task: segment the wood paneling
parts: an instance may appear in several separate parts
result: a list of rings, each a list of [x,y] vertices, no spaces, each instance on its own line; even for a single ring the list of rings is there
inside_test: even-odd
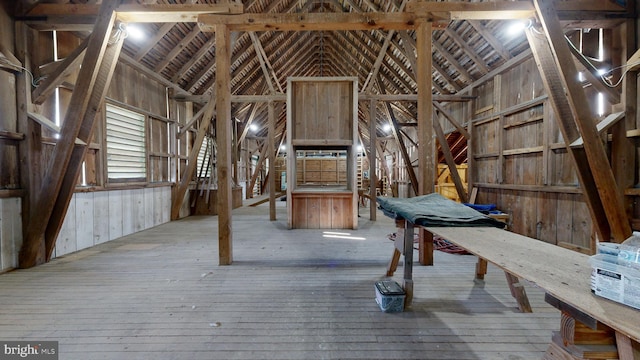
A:
[[[294,126],[293,133],[294,139],[337,140],[353,140],[352,130],[353,116],[353,100],[351,99],[352,81],[323,81],[321,82],[293,82],[293,95],[296,100],[293,105]]]
[[[352,194],[348,192],[339,193],[335,192],[299,192],[292,195],[291,202],[293,217],[292,228],[309,229],[353,229],[352,204]]]
[[[22,203],[21,198],[16,197],[14,198],[0,198],[0,272],[18,267],[18,252],[22,243],[22,222],[21,215]]]
[[[150,188],[88,192],[82,192],[74,194],[62,226],[55,250],[55,256],[61,256],[127,235],[136,232],[144,230],[169,221],[171,187],[150,187]]]

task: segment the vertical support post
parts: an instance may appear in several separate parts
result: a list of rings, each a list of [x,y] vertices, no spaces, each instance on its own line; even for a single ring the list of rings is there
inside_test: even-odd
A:
[[[171,182],[177,182],[178,147],[177,149],[178,138],[176,136],[179,121],[178,114],[179,114],[177,102],[173,99],[175,91],[172,87],[167,90],[167,104],[168,112],[167,117],[176,121],[168,123],[169,133],[168,145],[169,157],[169,167],[168,180]]]
[[[218,148],[217,164],[218,184],[218,235],[219,265],[229,265],[233,262],[232,243],[232,203],[231,150],[232,146],[230,73],[230,31],[226,25],[215,25],[215,34],[216,84],[216,137]]]
[[[434,184],[435,176],[433,129],[432,80],[432,23],[421,21],[418,25],[416,30],[417,42],[417,57],[418,61],[417,78],[417,91],[418,95],[417,104],[418,159],[419,165],[420,181],[418,189],[420,195],[432,193]]]
[[[504,183],[505,155],[504,157],[505,139],[504,133],[505,133],[504,125],[505,119],[504,115],[499,115],[498,121],[494,122],[495,129],[496,135],[495,133],[496,142],[498,146],[498,150],[497,178],[499,184]],[[501,98],[502,92],[502,75],[496,75],[493,80],[493,85],[494,89],[493,96],[493,101],[494,105],[493,109],[494,113],[502,111],[502,102]]]
[[[412,272],[413,264],[414,230],[414,224],[407,220],[405,220],[404,243],[404,268],[403,287],[405,291],[406,295],[405,300],[405,307],[409,307],[411,305],[413,297],[413,285]]]
[[[370,201],[369,205],[370,209],[370,221],[376,221],[376,207],[377,185],[378,179],[376,174],[377,168],[377,148],[376,119],[376,101],[372,99],[369,105],[369,122],[370,142],[369,171],[370,185],[369,189],[370,195]]]
[[[627,130],[636,129],[637,115],[637,101],[638,97],[637,82],[637,71],[633,71],[628,73],[622,81],[622,87],[621,106],[624,106],[625,116],[624,120],[617,123],[612,127],[611,158],[611,164],[618,186],[621,191],[625,189],[633,187],[635,178],[636,148],[634,145],[634,141],[626,136]],[[633,55],[633,52],[636,48],[634,20],[627,20],[620,28],[620,35],[613,38],[620,38],[622,42],[618,47],[621,49],[622,62],[626,64],[627,60]],[[629,216],[629,218],[633,218],[632,212],[633,205],[631,199],[626,196],[623,200],[625,210]]]
[[[274,147],[275,139],[275,115],[274,102],[269,100],[268,105],[268,149],[267,149],[269,164],[269,171],[270,175],[268,180],[269,188],[269,199],[270,221],[276,221],[276,212],[275,195],[276,191],[275,187],[276,181],[275,183],[276,176],[280,176],[275,172],[275,151]]]
[[[26,234],[30,225],[29,221],[36,208],[36,195],[40,189],[42,174],[40,163],[40,156],[42,148],[42,133],[40,124],[29,120],[28,112],[32,103],[31,94],[31,80],[25,71],[16,76],[17,127],[18,131],[25,134],[25,139],[19,145],[20,169],[20,180],[22,189],[26,190],[22,199],[22,214],[23,224],[22,233]],[[30,68],[30,55],[28,49],[28,45],[31,29],[21,21],[17,21],[15,27],[15,37],[16,55],[26,68]],[[44,241],[40,241],[35,252],[36,263],[40,263],[44,257],[45,250]]]
[[[419,164],[420,182],[418,187],[420,196],[433,192],[435,179],[435,163],[433,133],[433,112],[432,79],[432,22],[420,21],[416,30],[417,41],[416,45],[417,53],[417,67],[416,71],[418,96],[417,103],[418,160]],[[433,265],[433,235],[420,227],[419,232],[419,260],[422,265]]]
[[[52,223],[59,230],[71,198],[86,146],[76,148],[75,139],[79,138],[87,143],[90,142],[96,112],[102,99],[98,97],[109,85],[111,75],[106,71],[101,72],[100,68],[104,69],[103,61],[115,20],[115,10],[121,1],[104,2],[100,7],[99,13],[79,74],[75,89],[72,95],[67,113],[61,128],[61,136],[48,162],[39,191],[36,192],[37,199],[30,216],[29,223],[20,252],[20,267],[26,268],[38,265],[50,257],[57,235],[57,231],[50,232],[48,237],[46,234]],[[118,51],[109,51],[116,58],[123,41],[119,41],[112,45]],[[41,253],[43,240],[45,244],[45,254]]]
[[[467,140],[467,161],[468,165],[467,174],[467,183],[468,189],[473,189],[475,180],[473,177],[474,171],[476,167],[476,163],[474,155],[473,141],[474,133],[474,126],[471,120],[473,116],[471,115],[473,112],[474,101],[469,101],[465,108],[467,112],[469,121],[468,122],[468,132],[470,136]],[[473,88],[471,88],[468,93],[472,96],[475,92]]]

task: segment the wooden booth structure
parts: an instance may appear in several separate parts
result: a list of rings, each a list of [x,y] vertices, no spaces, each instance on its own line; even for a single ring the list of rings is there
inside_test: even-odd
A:
[[[357,229],[358,195],[356,181],[357,107],[357,77],[295,77],[288,79],[287,90],[287,166],[289,170],[287,180],[288,228],[318,228]],[[323,155],[329,155],[336,161],[322,161]]]

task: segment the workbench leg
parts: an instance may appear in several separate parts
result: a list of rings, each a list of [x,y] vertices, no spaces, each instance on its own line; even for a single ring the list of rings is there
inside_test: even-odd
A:
[[[640,360],[640,344],[634,341],[627,336],[616,331],[615,335],[616,339],[616,343],[618,354],[619,360]]]
[[[401,253],[398,249],[394,247],[393,254],[391,260],[388,265],[387,270],[386,276],[391,277],[395,272],[399,263]]]
[[[485,259],[478,257],[477,263],[476,266],[476,274],[475,279],[478,280],[484,280],[484,276],[486,275],[487,271],[487,262]]]
[[[404,242],[404,270],[403,287],[405,291],[405,307],[410,307],[412,302],[413,296],[413,282],[412,278],[413,256],[414,229],[414,225],[409,221],[405,221]]]
[[[525,289],[523,285],[519,282],[519,278],[505,271],[505,275],[512,295],[516,300],[518,304],[520,311],[524,313],[531,313],[532,311]]]
[[[419,229],[419,244],[418,248],[419,254],[419,264],[427,266],[432,266],[434,262],[433,259],[433,253],[434,249],[433,242],[433,233],[430,232],[421,227]]]

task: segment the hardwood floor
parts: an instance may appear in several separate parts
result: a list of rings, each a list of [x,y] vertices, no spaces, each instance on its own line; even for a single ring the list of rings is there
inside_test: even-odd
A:
[[[527,283],[527,290],[534,313],[524,314],[519,312],[506,284],[504,273],[491,265],[484,284],[474,284],[475,257],[436,252],[434,267],[414,266],[415,289],[413,306],[402,313],[382,313],[375,302],[374,282],[383,278],[392,253],[392,245],[386,235],[394,231],[393,221],[379,213],[377,222],[367,221],[368,210],[360,209],[359,230],[338,232],[351,234],[323,237],[323,230],[286,230],[286,209],[278,207],[278,221],[268,221],[268,205],[233,210],[233,266],[217,266],[217,217],[192,217],[160,226],[57,259],[48,264],[31,269],[11,272],[0,276],[0,340],[43,340],[59,341],[60,360],[84,359],[430,359],[540,359],[551,339],[551,331],[559,328],[559,312],[544,302],[544,293]],[[393,278],[401,282],[401,267]]]

